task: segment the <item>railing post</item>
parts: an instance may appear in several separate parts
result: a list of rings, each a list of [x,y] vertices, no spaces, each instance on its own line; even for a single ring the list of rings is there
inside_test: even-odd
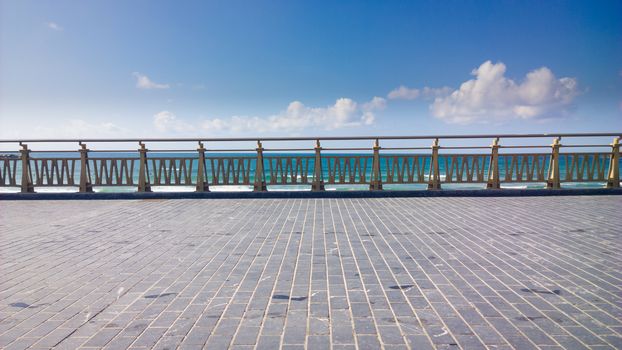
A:
[[[441,189],[440,175],[439,160],[439,140],[440,139],[436,138],[433,143],[432,148],[432,156],[430,168],[428,188],[430,190],[434,190]]]
[[[35,192],[30,172],[30,162],[29,155],[30,151],[26,144],[19,143],[23,147],[20,151],[21,155],[22,170],[21,187],[21,193],[31,193]]]
[[[606,188],[619,188],[620,186],[619,162],[620,158],[620,143],[619,145],[620,137],[616,137],[611,145],[612,147],[612,151],[610,157],[608,176],[607,184]]]
[[[206,180],[205,171],[205,151],[204,144],[200,141],[198,141],[199,147],[197,150],[199,155],[198,160],[197,180],[196,187],[196,192],[209,192],[209,188],[208,184]]]
[[[372,177],[370,183],[370,190],[373,191],[378,190],[382,190],[382,179],[380,169],[380,165],[379,152],[380,148],[379,143],[379,139],[375,139],[373,147],[372,170]]]
[[[325,189],[323,180],[323,176],[321,160],[321,150],[320,139],[316,140],[315,151],[314,170],[314,174],[312,186],[312,191],[324,191]]]
[[[495,138],[491,147],[492,151],[490,159],[487,185],[487,189],[500,189],[499,167],[498,158],[499,142],[499,138]]]
[[[256,167],[255,171],[254,192],[262,192],[267,191],[266,183],[265,180],[263,154],[263,149],[262,144],[260,140],[258,140],[256,149],[257,153]]]
[[[93,191],[91,181],[89,168],[88,161],[88,155],[89,149],[86,148],[86,144],[80,143],[79,143],[81,147],[79,151],[80,153],[80,177],[79,192],[84,193],[92,193]]]
[[[148,170],[147,155],[148,149],[146,149],[145,144],[139,141],[140,149],[138,150],[140,155],[139,173],[139,177],[138,192],[151,192],[151,187],[150,187]]]
[[[549,164],[549,168],[547,182],[547,188],[554,189],[560,189],[560,167],[559,160],[560,136],[554,139],[552,146],[552,151]]]

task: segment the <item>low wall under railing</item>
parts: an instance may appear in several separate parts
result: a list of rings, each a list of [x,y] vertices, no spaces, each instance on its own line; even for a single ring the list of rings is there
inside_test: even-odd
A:
[[[582,134],[525,134],[479,135],[321,137],[259,138],[105,139],[0,140],[0,144],[7,150],[0,154],[0,187],[12,187],[26,193],[45,187],[76,187],[79,192],[92,192],[94,187],[135,187],[138,192],[149,192],[153,186],[192,186],[196,192],[209,191],[211,186],[247,186],[255,191],[266,191],[271,185],[285,185],[306,186],[314,191],[323,191],[327,185],[366,185],[371,190],[382,190],[384,185],[422,185],[431,190],[441,189],[444,184],[481,184],[482,188],[497,189],[503,184],[518,183],[541,183],[548,188],[560,188],[563,183],[602,183],[604,188],[620,187],[620,133],[586,133]],[[148,149],[147,144],[177,144],[196,143],[197,149]],[[286,142],[309,143],[310,147],[263,148],[265,142],[277,143]],[[87,144],[137,144],[137,149],[100,148],[88,149]],[[322,147],[325,142],[347,143],[368,141],[371,147]],[[256,142],[256,148],[221,148],[224,144],[242,142]],[[76,149],[55,149],[53,145],[77,143]],[[432,146],[413,146],[408,143],[430,141]],[[473,140],[489,140],[490,145],[472,145]],[[401,147],[383,147],[383,143],[402,142]],[[505,140],[519,140],[522,144],[504,144]],[[535,140],[546,141],[552,144],[533,144]],[[569,144],[563,144],[561,138],[574,140]],[[451,146],[442,144],[451,140]]]

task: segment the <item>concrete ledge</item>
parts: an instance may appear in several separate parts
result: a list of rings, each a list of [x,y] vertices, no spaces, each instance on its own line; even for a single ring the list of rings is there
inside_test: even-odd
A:
[[[114,193],[6,193],[0,194],[0,200],[112,200],[151,199],[194,199],[203,198],[207,199],[282,198],[374,198],[397,197],[512,197],[535,196],[567,196],[590,195],[622,195],[622,188],[607,189],[603,188],[586,189],[517,189],[481,190],[416,190],[410,191],[406,190],[362,191],[326,191],[322,192],[300,191],[247,192],[206,192],[202,193],[192,192],[160,192],[140,193],[136,192]]]

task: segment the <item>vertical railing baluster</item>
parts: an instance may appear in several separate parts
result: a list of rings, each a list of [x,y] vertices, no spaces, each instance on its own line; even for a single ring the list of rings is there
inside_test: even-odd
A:
[[[262,192],[267,191],[267,186],[266,186],[264,170],[263,150],[262,143],[258,139],[257,144],[256,152],[257,150],[257,156],[255,172],[254,191],[257,192]]]
[[[436,138],[433,143],[432,148],[432,157],[430,167],[429,180],[428,185],[428,189],[431,190],[441,189],[440,175],[439,158],[439,140],[440,139]]]
[[[609,168],[607,182],[607,188],[619,188],[620,186],[619,162],[620,158],[620,137],[616,137],[611,145],[612,147],[612,151],[610,157]],[[597,161],[595,158],[595,162]]]
[[[139,141],[140,149],[138,150],[140,155],[139,172],[139,177],[138,192],[151,192],[151,188],[149,178],[149,173],[147,159],[147,155],[148,149],[146,149],[145,144],[141,141]]]
[[[198,158],[198,163],[196,188],[196,192],[209,192],[209,188],[208,183],[206,180],[205,163],[205,151],[204,144],[199,140],[199,148],[197,149],[199,157]]]
[[[325,189],[323,178],[322,164],[321,155],[321,147],[319,138],[316,142],[315,148],[314,171],[314,176],[312,186],[312,191],[324,191]]]
[[[21,156],[22,169],[21,188],[21,193],[31,193],[35,192],[32,180],[30,168],[30,159],[29,155],[30,151],[27,146],[27,144],[23,144],[20,142],[22,149],[20,150]]]
[[[86,148],[86,144],[79,142],[79,144],[81,147],[79,151],[80,153],[80,177],[79,192],[84,193],[89,193],[93,192],[88,162],[88,155],[89,149]]]
[[[499,142],[499,138],[495,138],[491,147],[491,154],[488,172],[488,176],[487,189],[500,189],[499,165],[498,158]]]
[[[372,177],[370,183],[370,190],[373,191],[378,190],[382,190],[382,175],[380,169],[380,165],[379,152],[380,148],[379,143],[379,139],[376,139],[373,146],[372,170]]]
[[[561,144],[560,145],[561,136],[554,139],[552,146],[551,144],[552,151],[549,164],[549,168],[547,180],[547,188],[554,189],[560,189],[560,172],[559,155],[559,151]]]

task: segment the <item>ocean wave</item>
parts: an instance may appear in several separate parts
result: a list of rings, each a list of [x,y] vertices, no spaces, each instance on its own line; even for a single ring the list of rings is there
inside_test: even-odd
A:
[[[573,182],[571,183],[562,183],[561,186],[563,188],[602,188],[606,187],[606,182]]]
[[[0,193],[18,193],[20,192],[20,188],[16,187],[0,187]]]
[[[151,186],[152,191],[157,192],[191,192],[195,191],[195,187],[193,186]]]
[[[526,189],[530,187],[527,185],[501,185],[501,188],[514,189]],[[539,187],[541,187],[540,185]]]
[[[311,190],[311,186],[307,185],[289,185],[277,186],[271,185],[273,186],[268,186],[268,190],[271,191],[275,192],[290,191],[309,191]]]
[[[79,187],[47,187],[49,188],[43,187],[37,187],[36,186],[35,191],[39,193],[74,193],[79,191]]]
[[[253,190],[252,186],[238,185],[227,185],[225,186],[211,186],[210,185],[209,190],[215,192],[248,192]]]

